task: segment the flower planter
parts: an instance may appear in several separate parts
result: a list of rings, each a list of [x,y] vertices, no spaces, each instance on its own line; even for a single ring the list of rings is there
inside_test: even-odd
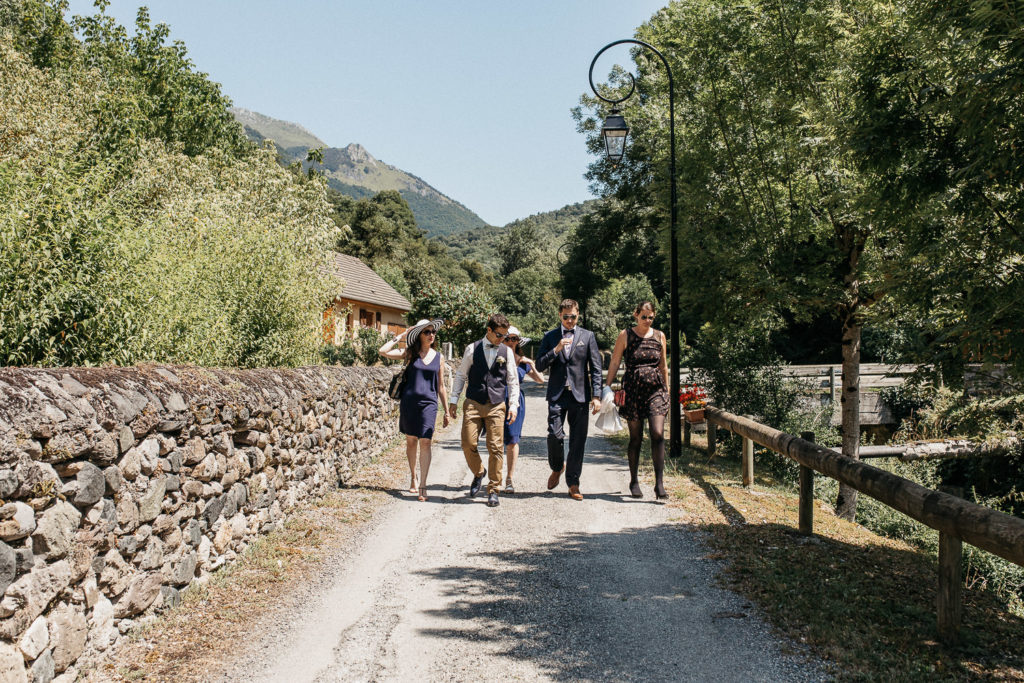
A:
[[[684,408],[684,413],[686,421],[690,423],[700,423],[705,421],[704,408],[702,408],[689,410]]]

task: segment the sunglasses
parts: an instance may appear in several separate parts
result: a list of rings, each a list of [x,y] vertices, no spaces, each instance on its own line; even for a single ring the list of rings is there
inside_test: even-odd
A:
[[[506,340],[514,343],[518,343],[520,341],[519,337],[506,336],[505,338]]]
[[[573,320],[577,319],[578,315],[572,314],[565,314],[567,315],[562,315],[562,320]]]
[[[436,330],[432,329],[423,329],[420,334],[428,334],[432,336],[436,334]]]
[[[640,319],[649,321],[653,320],[655,316],[653,315],[642,315],[638,317],[640,318]]]
[[[509,335],[505,334],[495,332],[497,331],[491,330],[492,333],[495,337],[499,341],[506,338]]]

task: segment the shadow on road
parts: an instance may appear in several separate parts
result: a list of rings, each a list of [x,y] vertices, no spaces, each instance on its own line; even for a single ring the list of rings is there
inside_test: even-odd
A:
[[[779,656],[761,629],[749,628],[748,602],[714,587],[712,577],[717,565],[703,557],[705,551],[678,525],[664,524],[651,527],[585,535],[565,534],[555,542],[532,545],[525,541],[520,549],[475,555],[470,566],[447,566],[418,572],[425,580],[439,582],[448,607],[428,613],[454,624],[452,628],[423,630],[431,638],[464,642],[451,650],[465,651],[466,643],[495,649],[511,661],[526,661],[554,680],[777,680],[786,677],[786,669],[777,668]]]

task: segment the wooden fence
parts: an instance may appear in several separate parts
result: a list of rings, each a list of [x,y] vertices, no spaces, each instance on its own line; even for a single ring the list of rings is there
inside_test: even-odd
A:
[[[911,481],[857,460],[843,456],[814,443],[812,434],[806,432],[801,438],[708,405],[705,411],[708,427],[708,451],[713,454],[716,447],[717,428],[721,427],[743,438],[742,482],[745,487],[752,486],[754,476],[753,443],[758,444],[799,463],[799,532],[806,535],[813,534],[813,474],[817,472],[837,480],[930,527],[939,531],[937,614],[939,636],[946,642],[956,641],[962,614],[962,542],[967,542],[1024,567],[1024,520],[945,493],[925,488]]]

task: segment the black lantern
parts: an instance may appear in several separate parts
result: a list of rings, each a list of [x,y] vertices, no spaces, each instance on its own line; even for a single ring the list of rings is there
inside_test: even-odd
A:
[[[629,128],[624,118],[617,108],[613,108],[605,120],[602,129],[602,133],[606,146],[607,157],[614,163],[618,163],[622,158],[624,153],[626,138],[628,134]]]

